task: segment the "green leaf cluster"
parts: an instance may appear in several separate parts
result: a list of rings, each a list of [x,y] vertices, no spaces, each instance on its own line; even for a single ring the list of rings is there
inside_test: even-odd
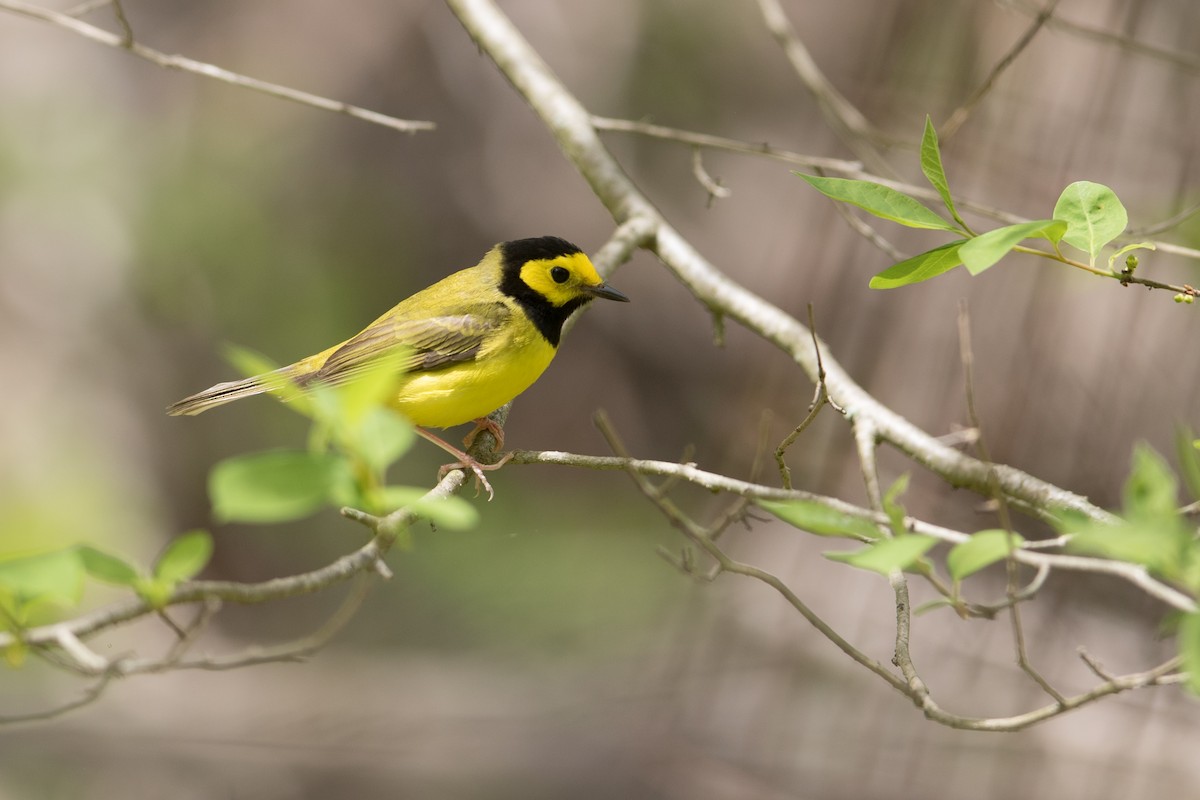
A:
[[[152,607],[164,608],[179,584],[192,578],[206,566],[212,554],[212,540],[207,532],[198,530],[184,534],[171,542],[148,573],[144,573],[120,558],[88,545],[82,545],[50,552],[0,561],[0,629],[17,634],[28,627],[55,619],[56,612],[76,606],[81,602],[87,578],[115,585],[129,587]],[[18,666],[25,660],[26,648],[19,639],[3,654],[10,665]]]
[[[353,381],[335,386],[314,385],[302,392],[285,380],[271,390],[287,401],[286,405],[312,421],[308,447],[302,450],[274,450],[235,456],[215,464],[209,475],[208,490],[217,520],[253,523],[279,523],[306,517],[327,506],[352,506],[380,514],[403,505],[447,528],[464,528],[476,523],[476,511],[462,498],[420,502],[424,489],[387,485],[386,472],[411,446],[415,438],[411,424],[391,408],[390,399],[395,396],[402,373],[397,363],[405,356],[402,352],[380,358],[356,374]],[[230,349],[229,360],[248,375],[274,372],[276,366],[261,356],[243,349]]]
[[[1131,472],[1124,486],[1120,516],[1113,522],[1096,521],[1071,513],[1061,513],[1055,523],[1062,533],[1070,534],[1070,547],[1080,552],[1142,565],[1154,575],[1183,589],[1194,597],[1200,596],[1200,542],[1195,525],[1184,516],[1178,504],[1179,481],[1163,457],[1143,442],[1133,452]],[[1183,616],[1178,632],[1180,651],[1190,676],[1192,690],[1200,694],[1200,611]],[[1178,432],[1176,449],[1184,485],[1193,501],[1200,500],[1200,453],[1190,430],[1182,429]]]
[[[768,512],[800,529],[822,536],[853,539],[867,543],[865,547],[852,551],[833,551],[824,553],[825,558],[888,576],[893,570],[909,570],[924,574],[932,569],[932,564],[923,556],[938,542],[933,537],[909,533],[904,523],[905,511],[898,499],[908,486],[908,474],[900,477],[885,493],[882,504],[889,523],[884,526],[862,517],[833,509],[817,501],[803,500],[774,501],[758,500],[757,504]]]
[[[1086,181],[1071,183],[1060,195],[1051,218],[1009,225],[978,234],[964,222],[955,206],[942,161],[936,130],[927,116],[921,146],[921,166],[924,176],[940,197],[949,220],[912,197],[886,185],[870,181],[796,174],[830,199],[856,206],[875,216],[911,228],[943,231],[956,235],[956,239],[902,261],[877,274],[870,282],[871,288],[890,289],[926,281],[961,265],[976,276],[1031,239],[1048,240],[1053,252],[1038,251],[1066,262],[1059,246],[1064,243],[1087,254],[1092,270],[1102,249],[1124,231],[1128,223],[1127,212],[1114,192],[1106,186]],[[1113,262],[1120,256],[1139,248],[1154,249],[1151,243],[1137,243],[1120,248],[1109,258],[1109,272],[1113,274]]]
[[[1148,445],[1141,443],[1134,448],[1131,471],[1123,489],[1121,513],[1114,523],[1092,520],[1067,512],[1060,514],[1056,524],[1062,532],[1071,534],[1070,547],[1078,551],[1142,565],[1159,577],[1185,587],[1195,594],[1200,594],[1200,546],[1195,529],[1184,517],[1177,502],[1179,482],[1164,458]],[[1180,446],[1184,475],[1192,473],[1189,483],[1195,480],[1200,464],[1193,448]]]

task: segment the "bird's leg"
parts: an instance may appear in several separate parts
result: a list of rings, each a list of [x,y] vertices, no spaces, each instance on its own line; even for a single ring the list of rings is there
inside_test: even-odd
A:
[[[488,417],[482,417],[477,419],[473,420],[476,427],[464,437],[463,443],[465,448],[469,449],[481,432],[486,431],[493,435],[496,441],[495,451],[502,451],[504,444],[504,432],[500,424]]]
[[[414,426],[415,432],[422,437],[446,451],[456,458],[457,462],[441,466],[438,474],[439,480],[449,471],[457,468],[469,469],[474,473],[477,484],[477,494],[480,485],[488,492],[489,502],[494,496],[494,492],[483,472],[497,469],[512,459],[513,453],[506,454],[493,464],[483,464],[467,453],[456,448],[430,432],[420,427]]]

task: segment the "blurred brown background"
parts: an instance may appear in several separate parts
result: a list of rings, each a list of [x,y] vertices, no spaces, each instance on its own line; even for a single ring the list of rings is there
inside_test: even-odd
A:
[[[315,567],[360,544],[363,530],[329,513],[285,527],[212,526],[205,493],[206,470],[223,456],[304,441],[301,421],[263,399],[189,419],[166,418],[167,403],[234,374],[219,353],[231,341],[288,362],[349,335],[408,293],[476,260],[494,241],[553,232],[595,251],[612,223],[541,126],[440,2],[125,2],[139,41],[253,76],[407,118],[435,120],[438,131],[410,136],[157,67],[50,26],[0,12],[0,557],[85,540],[147,563],[171,535],[198,526],[214,530],[218,551],[207,577],[252,581]],[[0,797],[893,798],[1188,797],[1200,790],[1196,701],[1169,687],[1116,698],[1019,735],[965,734],[939,728],[851,663],[764,588],[727,576],[708,586],[689,583],[654,553],[678,540],[621,475],[511,466],[492,479],[498,495],[471,533],[417,530],[415,549],[389,558],[395,574],[333,645],[307,664],[130,679],[85,710],[44,725],[0,731]],[[981,415],[996,457],[1113,507],[1137,439],[1168,453],[1175,422],[1198,426],[1197,309],[1023,257],[973,279],[961,271],[907,290],[871,292],[866,281],[890,262],[779,162],[708,152],[704,163],[733,193],[712,206],[692,176],[690,147],[607,133],[604,139],[671,222],[728,274],[798,316],[810,301],[832,354],[876,397],[935,434],[966,423],[954,316],[960,297],[971,306]],[[1101,39],[1051,21],[943,151],[952,188],[965,196],[1032,218],[1048,216],[1064,185],[1083,178],[1113,186],[1137,227],[1157,223],[1200,199],[1200,6],[1191,0],[1061,0],[1055,17],[1114,36]],[[713,347],[709,315],[643,253],[613,278],[634,303],[593,309],[572,332],[561,359],[514,407],[507,431],[511,446],[606,453],[589,419],[604,406],[638,455],[675,460],[690,445],[702,467],[747,476],[764,410],[773,411],[773,443],[802,418],[812,387],[784,356],[731,325],[724,350]],[[846,158],[749,0],[508,0],[503,8],[589,110]],[[1032,22],[1024,6],[980,0],[787,1],[785,9],[827,76],[880,128],[903,143],[889,158],[906,178],[919,178],[915,149],[925,114],[944,121]],[[1153,633],[1164,609],[1117,584],[1056,576],[1026,616],[1034,660],[1067,693],[1093,683],[1073,651],[1083,644],[1115,672],[1147,668],[1171,652]],[[784,576],[813,608],[878,659],[890,658],[893,609],[887,582],[820,558],[830,543],[762,523],[731,535],[731,552]],[[1012,666],[1007,623],[961,622],[942,610],[915,620],[914,658],[945,707],[978,716],[1013,714],[1046,701]],[[332,596],[224,612],[205,646],[212,653],[307,633],[337,604]],[[848,430],[829,412],[790,454],[797,485],[861,500]],[[29,710],[74,695],[80,684],[33,666],[0,672],[4,710]],[[909,509],[965,530],[989,527],[976,502],[916,472]],[[165,646],[167,635],[151,622],[96,643],[104,655]],[[1197,264],[1162,253],[1141,255],[1145,274],[1196,284]],[[396,479],[427,485],[442,455],[419,444]],[[882,233],[910,254],[942,240],[881,225]],[[677,499],[701,519],[720,502],[681,488]],[[1162,238],[1196,247],[1200,225],[1193,219]],[[985,578],[975,588],[982,600],[1004,593]],[[888,456],[885,480],[912,466]],[[86,19],[115,29],[104,9]]]

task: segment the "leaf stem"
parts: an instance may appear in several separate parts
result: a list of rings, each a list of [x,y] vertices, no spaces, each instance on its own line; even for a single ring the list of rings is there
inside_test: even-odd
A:
[[[1187,284],[1177,285],[1117,272],[1110,269],[1101,268],[1068,258],[1059,253],[1053,253],[1035,248],[1018,245],[1012,251],[1050,259],[1099,276],[1116,280],[1124,285],[1137,284],[1153,289],[1167,290],[1189,296],[1200,296],[1200,290]]]

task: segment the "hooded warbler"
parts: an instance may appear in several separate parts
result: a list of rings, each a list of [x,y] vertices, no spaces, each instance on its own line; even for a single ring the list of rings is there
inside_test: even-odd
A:
[[[275,390],[283,381],[302,388],[314,383],[333,385],[346,383],[382,358],[395,357],[403,373],[392,405],[417,427],[417,432],[459,459],[443,469],[469,467],[491,496],[492,490],[482,471],[504,464],[485,465],[420,427],[446,428],[474,420],[478,426],[463,440],[467,447],[481,430],[490,430],[503,448],[503,432],[485,417],[531,386],[554,358],[566,319],[595,297],[628,302],[628,297],[603,282],[585,252],[559,237],[546,236],[503,242],[493,247],[476,266],[456,272],[400,302],[354,337],[271,373],[219,384],[170,405],[169,415],[194,415],[240,398]]]

